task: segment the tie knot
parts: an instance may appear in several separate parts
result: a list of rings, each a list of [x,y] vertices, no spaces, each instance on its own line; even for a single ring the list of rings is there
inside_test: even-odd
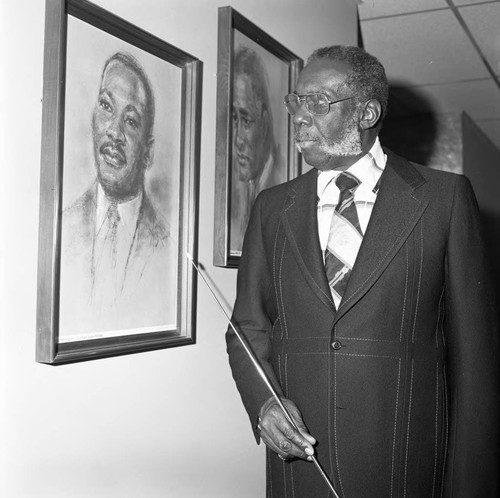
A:
[[[107,214],[110,226],[115,227],[117,226],[120,220],[120,215],[118,211],[117,205],[113,202],[108,209]]]
[[[355,176],[347,172],[343,172],[337,176],[335,182],[340,191],[346,191],[344,190],[353,191],[359,186],[360,182]]]

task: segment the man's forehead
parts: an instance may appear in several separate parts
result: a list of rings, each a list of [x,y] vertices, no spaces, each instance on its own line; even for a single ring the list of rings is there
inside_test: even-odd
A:
[[[147,99],[145,85],[135,71],[119,61],[112,61],[105,69],[101,82],[100,92],[106,92],[110,93],[115,97],[125,99],[133,102],[141,107],[145,107]]]
[[[315,60],[308,64],[301,73],[298,80],[296,88],[296,93],[309,93],[318,92],[327,93],[336,92],[340,84],[344,82],[351,69],[350,65],[342,61],[337,61],[324,58]]]
[[[255,112],[260,110],[262,104],[261,100],[255,91],[251,83],[251,79],[247,74],[242,73],[235,75],[233,99],[233,105],[235,108],[244,109]]]

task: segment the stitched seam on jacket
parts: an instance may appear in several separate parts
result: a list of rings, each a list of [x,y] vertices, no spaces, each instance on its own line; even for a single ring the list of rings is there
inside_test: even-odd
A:
[[[385,355],[363,354],[347,353],[342,353],[338,352],[334,354],[336,355],[345,356],[364,357],[381,358],[398,359],[399,361],[399,357],[395,356]]]
[[[336,410],[337,404],[337,362],[334,355],[334,374],[335,378],[334,389],[334,434],[335,444],[336,462],[337,470],[341,491],[343,496],[345,496],[342,480],[340,473],[339,461],[338,452],[337,426],[337,408]]]
[[[285,308],[283,299],[282,278],[282,268],[284,256],[286,241],[286,239],[285,239],[282,250],[281,255],[280,261],[279,276],[279,284],[280,292],[279,292],[281,303],[282,312],[283,320],[283,326],[285,331],[285,335],[288,340],[288,333],[287,322],[285,314]]]
[[[285,383],[286,395],[288,398],[288,356],[286,353],[284,356],[284,361]],[[290,473],[291,481],[292,497],[296,496],[295,495],[295,491],[293,471],[292,463],[290,461]],[[287,496],[286,489],[286,468],[284,460],[283,463],[282,461],[285,484],[285,496]]]
[[[439,385],[439,362],[437,362],[436,383],[436,425],[435,462],[435,468],[433,482],[433,492],[432,497],[434,497],[436,490],[437,468],[437,460],[439,448],[438,447],[438,426],[439,422],[438,418],[439,412],[438,414],[439,391],[438,389]],[[440,327],[440,322],[442,311],[442,303],[444,296],[444,285],[440,297],[438,305],[438,313],[435,331],[435,338],[436,348],[440,347],[439,346],[438,342],[438,338]],[[446,402],[446,392],[444,392],[445,404]],[[442,496],[442,490],[441,493]]]
[[[283,329],[285,325],[284,320],[281,320],[280,313],[279,303],[283,301],[280,298],[279,292],[282,290],[278,288],[278,283],[276,273],[277,246],[278,242],[278,235],[280,231],[281,225],[280,221],[276,230],[275,239],[273,249],[273,258],[272,262],[273,262],[272,268],[273,272],[273,279],[275,291],[276,298],[276,302],[278,309],[278,315],[283,325],[280,329],[280,339],[284,338],[283,337]]]
[[[272,481],[271,471],[270,456],[270,452],[269,448],[266,447],[266,462],[268,469],[268,483],[269,491],[268,498],[272,498],[273,493],[272,486]]]
[[[288,339],[289,341],[300,340],[317,339],[325,339],[325,336],[308,336],[307,338],[301,337],[289,337]]]
[[[416,302],[414,317],[413,323],[412,338],[412,343],[415,343],[415,333],[419,304],[421,285],[422,276],[423,262],[423,218],[420,224],[420,239],[421,244],[420,249],[420,260],[419,275]]]
[[[391,344],[399,344],[400,341],[396,340],[384,339],[362,338],[347,336],[336,336],[337,339],[345,339],[355,341],[377,342]],[[314,339],[319,339],[324,340],[328,339],[324,336],[311,336],[306,338],[300,337],[289,337],[288,340],[291,341],[300,341]]]
[[[327,428],[328,432],[328,441],[330,444],[328,445],[329,457],[330,468],[332,483],[333,481],[333,460],[332,447],[331,440],[332,442],[331,432],[331,404],[332,406],[331,399],[331,391],[328,387],[327,392],[328,402],[327,406],[328,424]],[[331,358],[328,362],[328,379],[331,379],[331,362],[336,360],[335,358]],[[334,385],[336,385],[336,378],[334,378]],[[319,353],[322,354],[331,354],[329,353]]]
[[[446,458],[448,451],[448,430],[449,432],[448,423],[448,409],[449,411],[447,391],[448,391],[447,385],[446,374],[446,366],[444,366],[443,371],[444,400],[445,410],[445,421],[444,419],[445,427],[445,445],[443,454]],[[445,471],[446,465],[443,465],[442,471],[441,494],[441,498],[444,496],[444,481]]]
[[[346,339],[356,341],[360,341],[379,342],[386,343],[397,344],[400,342],[396,340],[384,339],[379,339],[365,338],[361,338],[342,336],[336,336],[337,339]],[[320,338],[322,337],[317,337]]]
[[[348,336],[336,336],[337,339],[345,339],[355,341],[378,342],[382,343],[395,344],[399,344],[400,341],[397,340],[383,339],[363,338]],[[311,336],[306,338],[300,337],[289,337],[288,340],[291,341],[307,340],[312,339],[319,339],[324,340],[328,339],[324,336]]]
[[[410,395],[408,411],[407,434],[406,443],[405,466],[404,479],[404,483],[403,496],[406,497],[407,489],[407,472],[408,462],[409,444],[410,424],[411,420],[412,398],[413,385],[414,367],[414,360],[412,359],[411,375],[410,386]]]
[[[285,378],[284,382],[285,388],[286,397],[290,396],[289,395],[288,390],[288,354],[285,354],[284,357],[284,372]],[[283,385],[283,381],[281,379],[281,381]]]
[[[278,364],[279,374],[280,384],[283,385],[282,371],[281,364],[281,354],[278,354]],[[285,393],[287,397],[288,395],[286,382],[285,385]]]
[[[395,469],[395,460],[396,438],[397,420],[398,412],[398,408],[400,387],[401,365],[401,359],[399,359],[398,366],[398,375],[397,392],[395,409],[394,424],[393,438],[392,461],[391,476],[390,493],[390,497],[393,498],[394,475]]]
[[[405,288],[403,304],[403,308],[401,321],[400,338],[400,343],[402,340],[404,324],[404,320],[406,312],[407,292],[408,288],[409,272],[409,262],[408,245],[406,242],[405,246],[406,260],[406,269],[405,284]]]
[[[384,358],[400,360],[399,356],[383,355],[367,354],[347,353],[335,352],[334,355],[337,356],[348,356],[361,357],[380,358]],[[295,353],[291,352],[286,355],[297,355],[301,356],[310,355],[328,355],[331,353],[325,352],[305,352]]]
[[[280,459],[281,463],[283,476],[283,480],[285,495],[286,496],[288,495],[287,490],[286,474],[285,461],[281,461]]]
[[[284,360],[285,366],[284,364],[285,380],[285,390],[287,397],[288,395],[288,386],[287,365],[287,355],[285,354]],[[286,469],[284,460],[280,463],[282,464],[283,480],[284,484],[285,496],[287,496],[288,495],[287,490]]]
[[[432,494],[432,498],[434,498],[435,494],[436,478],[437,469],[438,449],[438,419],[439,397],[439,362],[436,362],[436,384],[435,401],[436,399],[435,406],[435,445],[434,466],[433,477]]]
[[[289,352],[288,355],[301,355],[299,356],[308,355],[328,355],[331,353],[327,352],[300,352],[296,353],[292,352]],[[339,354],[341,353],[337,353],[335,354]]]
[[[289,463],[291,479],[292,491],[292,497],[295,497],[295,491],[294,472],[294,466],[293,461],[290,461]]]
[[[446,364],[443,369],[444,373],[445,405],[445,453],[444,451],[445,459],[445,464],[443,465],[442,478],[441,497],[444,496],[444,480],[446,465],[446,461],[450,461],[450,476],[449,480],[450,484],[450,496],[453,496],[453,482],[454,462],[455,454],[448,456],[449,432],[449,411],[450,409],[448,401],[448,389],[446,377]],[[451,230],[451,226],[456,198],[458,179],[459,177],[457,176],[453,186],[452,204],[450,210],[448,224],[448,240]],[[442,329],[443,343],[446,348],[446,339],[443,327]],[[448,272],[448,262],[446,257],[446,263],[445,272]],[[457,436],[454,433],[454,438]],[[453,451],[456,451],[455,446]],[[447,248],[446,247],[448,253],[448,246]]]
[[[435,331],[435,338],[436,348],[439,348],[438,339],[440,327],[440,322],[442,311],[442,303],[444,296],[444,286],[443,286],[438,304],[438,313]]]

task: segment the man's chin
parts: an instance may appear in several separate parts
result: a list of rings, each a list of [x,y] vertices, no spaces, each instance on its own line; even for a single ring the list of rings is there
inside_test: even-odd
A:
[[[119,185],[126,182],[125,178],[126,172],[121,168],[117,168],[105,162],[100,164],[98,173],[99,181],[103,184],[111,186],[115,185]]]
[[[98,173],[98,180],[104,191],[108,197],[119,200],[127,200],[136,196],[141,188],[143,180],[139,177],[133,178],[124,174],[124,172],[111,169],[112,168],[101,168]]]
[[[319,154],[310,154],[304,151],[302,154],[304,161],[310,166],[320,171],[324,171],[340,169],[345,169],[346,159],[349,163],[349,158],[353,158],[357,156],[351,155],[329,154],[325,153]]]
[[[303,140],[299,141],[296,141],[296,146],[299,151],[300,152],[304,154],[306,152],[315,146],[317,142],[313,140]]]
[[[327,154],[323,151],[316,148],[306,147],[297,147],[303,158],[306,163],[311,166],[318,169],[323,169],[322,166],[327,164],[333,159],[331,155]]]
[[[247,182],[251,181],[253,177],[249,162],[247,161],[237,161],[236,163],[238,174],[238,180],[243,182]]]

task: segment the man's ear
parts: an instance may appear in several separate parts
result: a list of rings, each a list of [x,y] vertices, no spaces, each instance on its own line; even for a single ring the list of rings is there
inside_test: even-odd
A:
[[[376,126],[380,119],[382,114],[382,110],[380,102],[376,99],[369,99],[364,105],[363,112],[361,116],[360,123],[360,127],[363,129],[368,129],[372,128]]]
[[[153,136],[150,135],[147,139],[146,144],[144,151],[144,156],[143,160],[144,168],[145,170],[149,169],[152,165],[153,164],[154,150],[154,140]]]

